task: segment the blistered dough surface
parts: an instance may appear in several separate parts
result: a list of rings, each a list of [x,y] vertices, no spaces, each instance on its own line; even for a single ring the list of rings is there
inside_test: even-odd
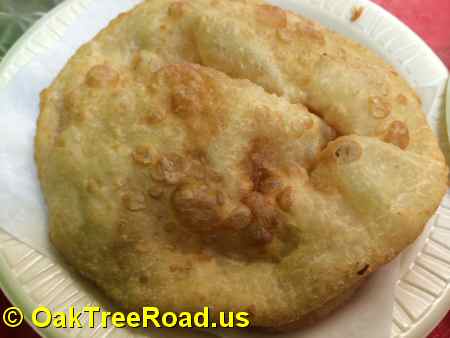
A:
[[[417,95],[393,69],[367,49],[297,15],[254,0],[208,0],[186,1],[152,0],[119,17],[75,54],[51,86],[43,92],[36,144],[36,155],[40,179],[48,206],[51,239],[67,260],[118,302],[130,309],[152,304],[164,311],[197,311],[208,305],[217,311],[250,311],[252,326],[287,327],[336,307],[365,277],[390,260],[417,238],[446,191],[447,167],[426,120]]]

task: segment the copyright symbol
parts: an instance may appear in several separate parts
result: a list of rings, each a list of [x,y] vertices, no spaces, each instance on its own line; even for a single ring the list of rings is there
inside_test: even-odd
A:
[[[7,309],[6,309],[3,314],[3,320],[4,324],[10,327],[14,328],[20,326],[22,323],[24,318],[22,312],[19,308],[15,307],[11,307]]]

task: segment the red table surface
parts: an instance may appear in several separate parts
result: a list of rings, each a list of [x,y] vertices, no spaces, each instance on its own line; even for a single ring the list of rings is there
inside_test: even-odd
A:
[[[434,50],[446,64],[450,69],[450,0],[373,0],[377,3],[381,5],[403,21],[412,29],[420,35]],[[39,336],[30,328],[25,325],[19,328],[11,329],[0,323],[0,338],[39,338]],[[446,317],[428,338],[450,338],[450,311]],[[0,313],[11,305],[0,291]]]

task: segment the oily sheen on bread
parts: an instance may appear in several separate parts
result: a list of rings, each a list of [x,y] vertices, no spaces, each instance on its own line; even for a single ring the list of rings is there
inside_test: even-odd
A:
[[[67,260],[108,295],[129,310],[153,304],[163,311],[198,311],[210,305],[214,315],[221,311],[249,311],[252,325],[277,330],[296,327],[324,315],[342,303],[368,275],[392,259],[417,238],[447,189],[447,165],[421,109],[420,99],[396,71],[369,50],[305,18],[256,0],[201,0],[191,1],[151,0],[122,15],[76,53],[49,88],[42,93],[36,141],[36,157],[41,183],[48,206],[51,240]]]

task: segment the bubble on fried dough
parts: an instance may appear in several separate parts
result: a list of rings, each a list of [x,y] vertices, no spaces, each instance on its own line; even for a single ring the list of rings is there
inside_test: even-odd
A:
[[[403,150],[407,148],[409,144],[410,140],[409,130],[407,125],[401,121],[392,121],[389,125],[385,131],[382,138],[385,142],[390,143],[398,147]]]
[[[108,86],[112,86],[116,85],[119,81],[119,73],[109,66],[105,64],[101,65],[96,65],[90,69],[86,76],[86,82],[89,87],[95,88],[99,88]]]
[[[188,170],[190,165],[188,161],[181,156],[176,154],[167,154],[169,155],[162,156],[156,165],[152,168],[151,175],[154,180],[159,181],[163,181],[169,184],[175,184],[179,183],[182,178],[186,176],[186,171]]]
[[[147,193],[151,198],[156,200],[161,199],[164,194],[164,187],[159,183],[151,179],[150,180],[148,184],[149,184],[149,186],[147,190]]]
[[[362,148],[360,144],[354,141],[348,141],[338,144],[337,146],[333,153],[333,154],[338,164],[346,164],[351,163],[360,159],[362,155]]]
[[[279,207],[284,211],[287,212],[291,210],[293,203],[293,189],[292,187],[288,187],[278,194],[276,199]]]
[[[390,115],[392,108],[391,104],[385,99],[383,97],[377,96],[373,96],[369,97],[369,110],[372,116],[377,119],[383,119]]]
[[[188,184],[183,184],[174,191],[172,198],[172,202],[173,206],[184,225],[195,231],[211,231],[220,221],[220,217],[218,212],[218,208],[215,192],[204,185],[195,183]]]
[[[151,146],[147,145],[141,145],[136,147],[132,153],[132,157],[135,162],[136,163],[142,165],[149,165],[155,163],[156,159],[154,158],[156,157],[154,151]]]
[[[144,194],[143,194],[139,192],[127,192],[129,193],[125,193],[122,197],[122,200],[123,204],[127,210],[132,211],[132,212],[144,210],[146,207],[145,198]]]

